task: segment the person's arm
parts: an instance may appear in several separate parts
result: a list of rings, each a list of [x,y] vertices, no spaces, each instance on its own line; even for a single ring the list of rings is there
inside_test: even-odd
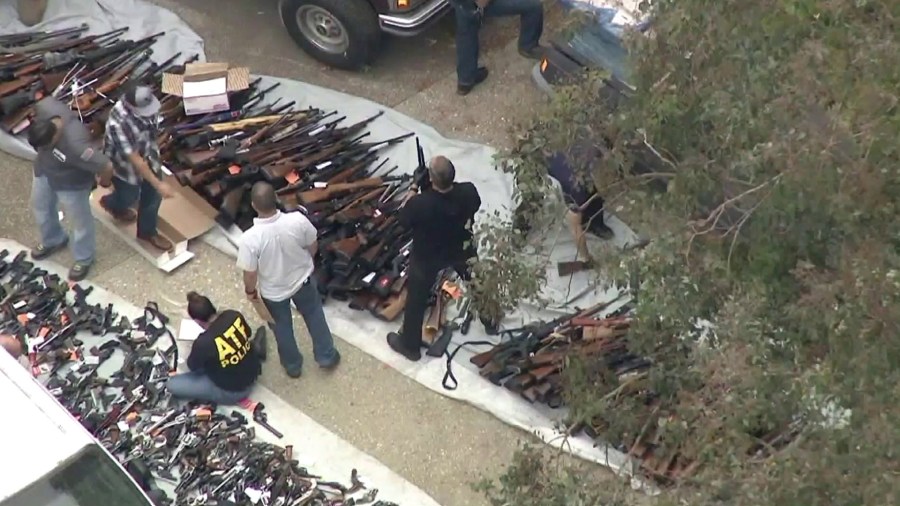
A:
[[[401,225],[403,227],[407,229],[412,229],[414,226],[417,213],[417,209],[419,206],[419,196],[413,196],[400,208],[398,216],[398,221]]]
[[[477,189],[473,183],[472,187],[471,208],[471,213],[473,217],[480,209],[482,202],[479,193]]]
[[[82,134],[78,136],[77,145],[84,147],[75,161],[76,166],[82,170],[93,173],[98,176],[111,176],[113,171],[113,166],[110,159],[102,150],[97,148],[91,140],[86,128]]]
[[[131,136],[125,131],[125,127],[118,121],[109,121],[106,126],[107,130],[107,135],[123,153],[136,170],[138,176],[149,183],[165,198],[173,196],[172,190],[167,183],[158,178],[142,155],[138,151]]]
[[[208,354],[208,350],[204,350],[204,341],[201,341],[203,334],[201,334],[195,342],[188,357],[186,362],[188,367],[191,371],[199,371],[204,369],[204,364]]]
[[[255,271],[251,271],[243,270],[243,282],[245,294],[250,300],[255,300],[259,297],[257,288],[258,284],[258,273]]]
[[[246,295],[250,300],[254,300],[258,299],[258,294],[257,290],[258,282],[258,255],[254,248],[242,240],[239,246],[237,260],[237,267],[242,270],[243,287]],[[246,238],[245,235],[242,239]]]

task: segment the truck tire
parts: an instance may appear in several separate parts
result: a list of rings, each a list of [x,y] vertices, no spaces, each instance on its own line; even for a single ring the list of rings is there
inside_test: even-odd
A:
[[[281,0],[280,5],[281,18],[289,34],[302,49],[316,59],[330,66],[345,70],[357,70],[373,61],[378,53],[381,40],[381,33],[377,14],[366,0]]]

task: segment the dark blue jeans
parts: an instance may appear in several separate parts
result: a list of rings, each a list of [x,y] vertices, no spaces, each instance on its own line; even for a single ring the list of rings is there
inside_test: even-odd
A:
[[[283,367],[290,373],[297,373],[302,369],[303,359],[298,347],[293,328],[293,318],[290,304],[292,300],[303,317],[312,340],[315,361],[321,366],[328,367],[336,362],[338,353],[334,345],[333,337],[327,323],[324,313],[321,296],[318,290],[314,274],[293,296],[281,301],[274,301],[263,298],[264,303],[274,320],[274,331],[280,360]]]
[[[455,12],[456,24],[457,75],[459,84],[465,85],[474,84],[478,66],[479,46],[479,38],[478,33],[482,23],[482,14],[477,11],[473,0],[452,0]],[[492,0],[483,13],[484,17],[520,16],[519,49],[529,50],[538,45],[543,29],[543,10],[540,0]]]
[[[137,213],[137,238],[148,239],[158,234],[157,228],[158,212],[161,204],[162,198],[156,189],[147,181],[143,181],[138,185],[134,185],[116,177],[112,177],[114,190],[105,197],[103,203],[111,212],[122,212],[134,206],[135,202],[138,202]]]

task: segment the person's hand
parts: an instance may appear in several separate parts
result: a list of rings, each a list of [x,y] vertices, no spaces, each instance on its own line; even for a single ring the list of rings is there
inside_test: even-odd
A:
[[[164,199],[171,198],[175,196],[175,192],[173,188],[166,182],[160,181],[157,187],[157,190]]]
[[[489,5],[492,0],[475,0],[475,2],[479,9],[482,11]]]
[[[248,300],[252,302],[258,301],[259,297],[258,290],[254,289],[255,290],[249,291],[245,290],[245,294],[246,294]]]

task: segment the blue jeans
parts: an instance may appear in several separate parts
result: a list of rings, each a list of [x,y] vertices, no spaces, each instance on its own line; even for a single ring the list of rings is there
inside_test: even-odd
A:
[[[134,206],[135,202],[138,202],[137,213],[137,238],[148,239],[158,234],[157,228],[158,212],[163,198],[154,187],[146,180],[137,185],[131,184],[117,177],[112,177],[114,190],[105,197],[103,203],[110,210],[114,212],[122,212]]]
[[[214,384],[210,378],[201,371],[192,371],[176,375],[168,379],[166,386],[173,396],[182,399],[203,401],[226,405],[232,405],[249,396],[252,387],[236,392],[223,389]]]
[[[476,10],[474,0],[452,0],[456,19],[456,35],[457,69],[458,83],[464,85],[474,84],[478,67],[479,45],[479,38],[478,34],[482,21],[482,14]],[[492,0],[483,13],[484,17],[520,16],[520,29],[518,47],[523,50],[529,50],[538,45],[543,29],[543,10],[540,0]]]
[[[61,203],[65,214],[72,224],[72,236],[70,245],[74,259],[77,263],[91,264],[95,258],[96,248],[96,231],[90,203],[90,189],[65,191],[54,191],[50,186],[46,177],[34,177],[32,191],[32,208],[35,219],[40,230],[41,244],[45,247],[55,247],[66,241],[67,235],[61,225],[59,218],[59,207]]]
[[[292,296],[282,301],[274,301],[263,298],[263,302],[273,317],[274,323],[274,332],[281,364],[290,373],[298,373],[302,369],[303,359],[298,347],[294,332],[292,315],[290,303],[293,301],[303,317],[312,340],[315,361],[321,366],[326,367],[331,366],[337,359],[338,353],[334,345],[333,337],[326,321],[321,298],[314,275],[311,275],[305,284]]]

